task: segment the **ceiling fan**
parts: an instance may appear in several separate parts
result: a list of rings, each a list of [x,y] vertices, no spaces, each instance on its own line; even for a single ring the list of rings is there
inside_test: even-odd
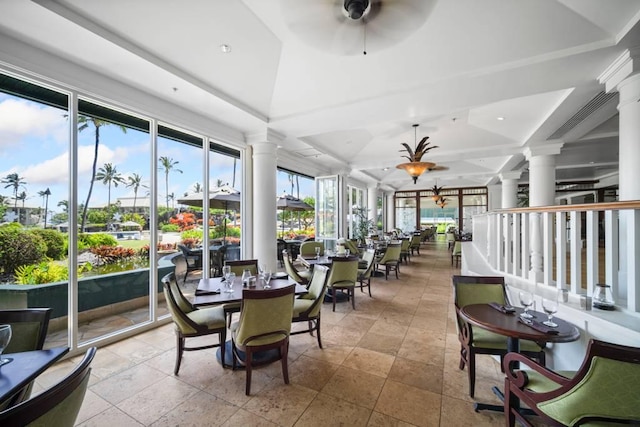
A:
[[[370,53],[376,53],[405,39],[419,29],[426,21],[437,0],[315,0],[311,1],[289,0],[281,0],[283,17],[287,27],[305,43],[320,50],[340,55],[349,55],[362,54],[364,49]]]

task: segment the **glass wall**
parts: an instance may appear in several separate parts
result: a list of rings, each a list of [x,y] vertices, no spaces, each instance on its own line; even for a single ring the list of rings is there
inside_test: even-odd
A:
[[[333,249],[338,238],[339,224],[338,225],[339,217],[339,194],[340,176],[328,176],[326,177],[319,177],[315,179],[316,185],[317,204],[316,207],[316,240],[325,242],[325,248],[329,249]]]
[[[287,239],[292,239],[296,236],[301,235],[305,235],[314,238],[316,233],[315,220],[315,183],[313,178],[290,170],[278,168],[277,173],[277,188],[279,197],[289,195],[301,200],[310,207],[305,210],[294,210],[286,209],[282,206],[278,207],[278,212],[277,216],[278,236]]]
[[[347,215],[348,221],[348,230],[347,235],[349,239],[357,239],[358,230],[360,219],[358,215],[359,212],[363,214],[366,219],[367,215],[367,211],[365,195],[365,190],[354,186],[348,186],[348,205],[350,208]]]
[[[396,228],[402,229],[402,232],[409,233],[415,231],[417,222],[417,203],[415,198],[396,198]]]

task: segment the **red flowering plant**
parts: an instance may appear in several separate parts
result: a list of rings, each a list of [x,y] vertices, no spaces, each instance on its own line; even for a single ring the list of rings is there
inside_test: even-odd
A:
[[[195,227],[196,223],[195,215],[190,212],[182,212],[170,218],[169,221],[170,223],[178,226],[180,231],[183,231],[192,229]]]

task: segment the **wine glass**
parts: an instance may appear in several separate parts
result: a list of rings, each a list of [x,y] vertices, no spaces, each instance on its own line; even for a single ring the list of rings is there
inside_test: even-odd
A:
[[[315,251],[316,259],[319,259],[320,255],[321,248],[319,247],[315,247]]]
[[[345,249],[345,256],[347,259],[350,255],[350,251],[349,249]]]
[[[263,263],[258,265],[258,271],[259,277],[264,277],[264,275],[266,271],[266,265]]]
[[[548,298],[546,297],[543,298],[542,304],[544,312],[547,314],[548,318],[543,324],[550,327],[555,327],[559,326],[553,321],[553,315],[557,312],[558,306],[558,295],[557,291],[554,295]]]
[[[8,345],[11,339],[12,333],[11,325],[5,324],[0,326],[0,366],[10,362],[12,360],[7,358],[3,359],[1,356],[3,351]]]
[[[229,277],[229,275],[231,272],[231,267],[228,265],[226,265],[222,267],[222,274],[224,278],[225,281],[228,281]]]
[[[530,319],[534,317],[534,316],[528,313],[529,308],[533,305],[534,301],[533,300],[533,295],[531,292],[525,291],[521,291],[519,292],[519,296],[520,304],[524,307],[524,311],[520,316],[523,318]]]
[[[264,272],[264,280],[265,282],[264,289],[269,289],[271,288],[270,283],[271,277],[272,279],[272,274],[271,270],[268,270]]]
[[[237,275],[233,272],[229,272],[229,273],[225,282],[228,288],[225,292],[230,293],[234,292],[233,291],[233,286],[236,276]]]

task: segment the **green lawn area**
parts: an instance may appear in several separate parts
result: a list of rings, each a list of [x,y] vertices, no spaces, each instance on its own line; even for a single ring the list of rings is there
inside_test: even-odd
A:
[[[149,245],[149,240],[120,240],[122,241],[118,241],[118,245],[127,248],[131,248],[136,250],[141,248],[146,245]]]

